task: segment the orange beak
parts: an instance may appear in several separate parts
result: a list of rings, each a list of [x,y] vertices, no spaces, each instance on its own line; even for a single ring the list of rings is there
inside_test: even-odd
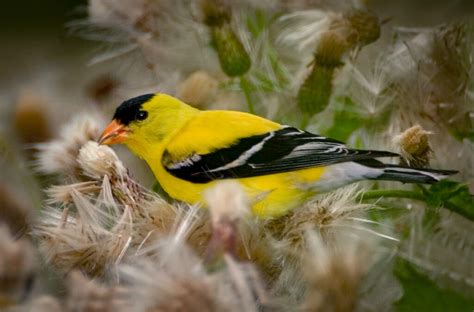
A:
[[[126,126],[121,124],[116,120],[114,118],[105,129],[100,137],[98,141],[99,144],[110,145],[124,142],[127,138],[129,133],[130,133],[130,129]]]

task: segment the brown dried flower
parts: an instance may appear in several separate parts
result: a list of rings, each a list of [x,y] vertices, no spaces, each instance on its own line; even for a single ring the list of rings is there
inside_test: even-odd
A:
[[[313,232],[307,232],[308,251],[305,256],[304,275],[309,285],[306,295],[306,299],[302,307],[302,311],[334,311],[341,312],[354,310],[360,285],[363,277],[370,265],[371,259],[368,245],[360,240],[354,239],[353,236],[344,237],[330,243],[322,241],[322,238]]]
[[[398,145],[402,156],[401,164],[406,165],[412,167],[429,167],[430,159],[432,155],[432,151],[429,142],[429,135],[433,133],[423,129],[420,125],[415,125],[394,138],[394,142]]]

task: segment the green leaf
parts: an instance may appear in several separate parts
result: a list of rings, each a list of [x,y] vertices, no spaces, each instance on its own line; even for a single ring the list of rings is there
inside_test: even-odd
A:
[[[334,114],[332,126],[324,133],[326,136],[343,141],[347,141],[350,135],[356,130],[364,126],[366,120],[363,116],[356,112],[356,105],[350,97],[345,96],[337,99],[336,100],[342,103],[342,108],[338,109]]]
[[[255,89],[255,87],[243,76],[241,77],[240,78],[240,87],[244,94],[248,107],[248,111],[253,114],[255,112],[252,97],[252,93]]]
[[[402,259],[398,259],[394,268],[394,274],[400,282],[403,288],[403,295],[399,300],[395,302],[395,307],[397,312],[428,311],[432,312],[465,311],[474,311],[474,298],[467,298],[449,289],[444,289],[440,287],[427,276],[419,271],[418,269],[407,261]]]
[[[474,221],[474,198],[472,194],[470,194],[467,185],[449,180],[444,180],[432,185],[428,190],[426,196],[426,201],[429,206],[433,208],[443,207],[459,214],[467,218],[472,221]]]

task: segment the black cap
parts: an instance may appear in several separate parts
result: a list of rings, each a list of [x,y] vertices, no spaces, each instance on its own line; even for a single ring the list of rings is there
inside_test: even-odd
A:
[[[132,121],[137,120],[137,116],[141,109],[143,104],[151,99],[156,94],[147,94],[138,96],[125,101],[116,109],[113,119],[117,120],[120,123],[124,125],[129,125]]]

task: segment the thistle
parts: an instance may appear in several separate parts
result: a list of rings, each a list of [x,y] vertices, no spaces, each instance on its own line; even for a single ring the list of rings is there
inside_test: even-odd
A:
[[[231,24],[231,20],[232,14],[229,7],[226,6],[218,0],[203,0],[201,3],[201,7],[204,17],[204,22],[210,29],[212,44],[217,52],[220,64],[222,69],[227,75],[231,77],[244,75],[250,68],[251,64],[251,60],[242,43],[236,34]]]
[[[371,258],[371,254],[370,249],[366,242],[349,236],[342,239],[341,232],[336,240],[330,243],[324,242],[320,236],[313,232],[308,231],[306,235],[308,248],[305,257],[305,262],[303,270],[308,284],[308,290],[306,294],[306,299],[301,308],[308,311],[353,311],[356,306],[358,292],[364,275],[370,266]]]
[[[375,14],[368,10],[355,10],[344,15],[344,17],[349,23],[351,27],[351,32],[348,38],[348,40],[352,45],[357,46],[364,46],[369,44],[377,40],[380,36],[381,27],[380,22],[378,18]]]
[[[311,71],[299,89],[297,96],[297,104],[305,115],[311,116],[324,111],[328,104],[332,93],[332,82],[334,70],[334,67],[328,67],[319,65],[316,60],[318,56],[315,56],[315,60],[312,65]],[[303,128],[307,125],[303,123]]]
[[[433,133],[424,130],[420,125],[415,125],[394,138],[394,142],[398,144],[402,155],[401,164],[413,167],[429,167],[430,159],[432,155],[432,150],[429,144],[428,136]]]
[[[368,11],[357,10],[344,14],[340,14],[332,12],[324,12],[315,10],[308,12],[298,12],[281,17],[280,21],[296,21],[293,32],[289,26],[280,39],[288,44],[297,45],[301,49],[315,44],[311,68],[304,81],[300,86],[297,95],[297,103],[304,115],[301,127],[306,127],[310,117],[325,110],[329,103],[332,92],[335,69],[343,65],[343,56],[350,51],[356,51],[362,47],[377,40],[380,35],[380,24],[377,17]]]
[[[341,227],[358,228],[363,232],[372,233],[376,236],[390,238],[390,236],[375,232],[369,225],[370,221],[364,219],[364,213],[371,208],[370,204],[357,202],[356,199],[359,193],[356,186],[348,186],[322,196],[291,212],[280,219],[269,221],[265,226],[268,231],[280,242],[289,249],[300,250],[304,244],[307,229],[315,229],[325,238],[333,233],[335,229]]]
[[[302,111],[307,116],[312,116],[325,110],[329,103],[332,92],[333,82],[332,82],[335,69],[342,65],[341,58],[343,54],[347,50],[348,46],[344,38],[330,32],[323,34],[315,53],[311,65],[311,70],[298,91],[297,98],[298,105]]]
[[[77,162],[77,157],[82,146],[90,140],[95,140],[99,137],[103,122],[100,117],[87,115],[80,115],[71,120],[67,125],[60,129],[60,137],[50,142],[37,144],[36,146],[38,150],[37,154],[36,169],[42,173],[49,174],[55,174],[63,176],[79,178],[80,172],[79,164]]]
[[[164,230],[172,226],[168,224],[175,216],[175,211],[172,206],[166,204],[160,199],[146,191],[129,176],[127,171],[112,149],[105,146],[100,146],[94,142],[89,142],[80,149],[77,162],[83,176],[93,180],[62,186],[56,186],[47,191],[50,198],[46,201],[52,206],[47,206],[44,211],[42,221],[34,230],[35,235],[40,239],[40,247],[46,257],[47,261],[52,263],[61,270],[66,271],[77,268],[91,276],[102,276],[107,272],[108,266],[120,262],[132,245],[136,247],[145,243],[144,239],[151,235],[153,231]],[[140,225],[137,229],[133,228],[135,223]]]

